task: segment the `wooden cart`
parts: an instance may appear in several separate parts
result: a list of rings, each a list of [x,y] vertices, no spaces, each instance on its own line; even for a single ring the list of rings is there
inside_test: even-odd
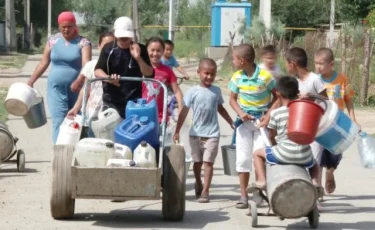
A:
[[[143,168],[131,167],[127,168],[99,167],[88,167],[78,166],[74,153],[74,146],[60,145],[54,146],[54,153],[52,167],[52,191],[50,203],[51,216],[56,219],[63,219],[72,217],[74,215],[75,203],[75,199],[98,199],[121,200],[155,200],[162,199],[162,214],[165,220],[180,221],[183,219],[185,211],[185,192],[186,188],[185,163],[185,152],[183,147],[179,145],[164,146],[165,141],[166,123],[167,99],[167,87],[161,82],[153,79],[129,77],[121,77],[120,81],[146,81],[159,83],[164,90],[164,100],[163,117],[161,125],[161,138],[159,154],[158,168]],[[87,97],[87,89],[88,85],[95,81],[104,80],[102,79],[92,79],[87,82],[84,89],[84,94],[83,111],[86,111]],[[85,121],[85,114],[83,114],[83,121]],[[161,198],[161,191],[163,194]]]

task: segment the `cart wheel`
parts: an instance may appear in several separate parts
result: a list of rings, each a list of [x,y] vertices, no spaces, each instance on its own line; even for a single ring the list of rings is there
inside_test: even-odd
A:
[[[55,219],[62,219],[72,217],[74,214],[75,203],[75,199],[71,198],[72,194],[71,181],[71,164],[74,150],[73,146],[61,145],[56,145],[53,150],[52,173],[52,192],[50,202],[50,206],[51,216]]]
[[[17,151],[17,168],[18,172],[24,172],[25,170],[25,155],[24,151],[20,149],[20,150]]]
[[[169,146],[164,149],[163,158],[163,185],[162,206],[162,210],[163,216],[165,220],[177,221],[181,221],[183,219],[185,212],[185,194],[186,190],[185,177],[185,151],[183,146],[173,144],[172,146]]]
[[[258,218],[257,207],[257,203],[255,201],[251,200],[249,200],[249,213],[252,218],[252,227],[257,227],[258,225]]]
[[[319,223],[319,212],[317,207],[313,207],[315,208],[308,214],[308,217],[310,228],[315,229],[318,227]]]

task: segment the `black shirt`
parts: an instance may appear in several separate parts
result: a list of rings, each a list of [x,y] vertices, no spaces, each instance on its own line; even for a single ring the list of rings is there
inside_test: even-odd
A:
[[[107,75],[115,74],[119,75],[123,77],[142,77],[143,75],[138,64],[136,60],[131,56],[130,49],[122,49],[117,46],[117,42],[115,41],[105,45],[102,49],[95,69],[102,69]],[[103,102],[117,104],[125,106],[129,100],[134,100],[141,97],[142,93],[142,82],[134,81],[120,81],[120,87],[114,85],[103,81]],[[150,60],[145,45],[139,44],[141,51],[141,57],[145,63],[151,66]],[[152,76],[144,76],[147,77],[154,77]]]

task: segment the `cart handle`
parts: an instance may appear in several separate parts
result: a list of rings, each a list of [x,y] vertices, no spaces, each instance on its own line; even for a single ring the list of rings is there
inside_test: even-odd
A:
[[[168,90],[166,85],[162,82],[161,81],[150,78],[125,76],[121,76],[119,80],[122,81],[138,81],[143,82],[141,81],[155,82],[161,85],[161,86],[164,90],[163,109],[163,113],[161,125],[162,131],[162,141],[161,146],[163,150],[165,146],[166,122],[167,110],[167,104]],[[88,86],[92,83],[98,81],[107,81],[111,79],[107,78],[95,78],[93,79],[89,79],[85,84],[84,89],[84,93],[82,109],[83,113],[82,114],[82,123],[83,125],[86,120],[86,114],[87,100],[88,100],[87,96],[88,90]]]

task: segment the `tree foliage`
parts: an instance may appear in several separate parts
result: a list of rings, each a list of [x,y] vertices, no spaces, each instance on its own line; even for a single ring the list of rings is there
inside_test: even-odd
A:
[[[371,9],[375,7],[375,0],[340,0],[339,4],[338,5],[339,10],[345,21],[347,21],[357,23],[361,22],[362,20],[366,18],[371,10]]]

